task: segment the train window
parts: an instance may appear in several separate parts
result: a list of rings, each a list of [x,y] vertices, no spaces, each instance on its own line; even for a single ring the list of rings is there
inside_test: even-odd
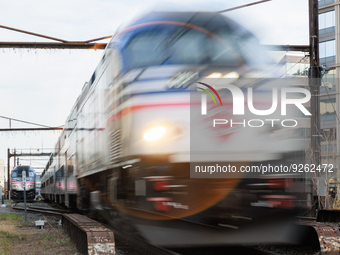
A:
[[[77,118],[77,108],[74,108],[68,120],[67,128],[68,128],[67,132],[67,136],[69,136],[74,128],[76,124]]]
[[[122,67],[122,57],[119,51],[115,49],[113,49],[111,55],[111,62],[110,64],[111,68],[107,68],[108,73],[109,77],[108,81],[110,81],[118,79],[121,73]],[[108,83],[107,86],[108,86],[114,83]]]
[[[189,64],[193,65],[204,64],[220,65],[233,66],[237,66],[241,64],[241,54],[239,50],[239,45],[236,45],[235,38],[230,36],[230,31],[228,35],[226,30],[221,31],[224,38],[214,35],[209,35],[203,32],[182,27],[174,30],[166,29],[156,29],[146,32],[142,32],[133,37],[127,46],[126,49],[129,60],[128,61],[129,68],[139,68],[143,67],[167,64]]]
[[[238,35],[233,41],[237,42],[240,53],[240,54],[247,64],[253,66],[267,64],[272,64],[272,60],[271,59],[267,53],[262,47],[254,36],[249,33],[247,33],[242,35]]]
[[[165,37],[165,30],[158,29],[154,29],[146,32],[142,32],[136,35],[130,42],[127,47],[127,53],[129,54],[130,66],[132,68],[144,67],[152,65],[158,65],[164,61],[164,49],[162,43]]]
[[[172,61],[176,63],[189,64],[199,64],[205,61],[209,61],[209,57],[206,50],[204,46],[207,44],[208,39],[206,35],[198,31],[194,30],[190,30],[182,35],[178,35],[174,40],[177,40],[171,48]]]
[[[235,65],[235,63],[239,63],[240,59],[240,55],[234,50],[238,47],[236,45],[232,45],[233,41],[232,39],[231,41],[231,35],[226,34],[224,33],[222,38],[219,34],[217,38],[212,38],[210,39],[210,43],[206,45],[208,49],[209,53],[211,57],[212,63],[220,65],[227,65],[225,64]]]
[[[62,166],[57,172],[57,174],[56,172],[57,177],[64,177],[64,166]]]
[[[18,171],[13,171],[11,174],[12,178],[20,178],[22,177],[22,173],[23,169],[20,169],[16,170]],[[34,177],[34,172],[32,171],[27,171],[27,169],[25,169],[23,170],[26,170],[26,177]]]
[[[67,168],[68,166],[67,172],[67,176],[69,176],[73,175],[74,170],[74,166],[72,165],[68,165]]]

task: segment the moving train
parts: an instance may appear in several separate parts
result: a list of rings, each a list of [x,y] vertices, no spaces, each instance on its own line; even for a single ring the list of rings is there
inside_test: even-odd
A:
[[[34,169],[30,166],[16,166],[11,172],[11,199],[14,201],[23,201],[24,199],[24,192],[23,179],[22,181],[23,176],[22,174],[24,170],[26,173],[26,197],[27,201],[31,201],[34,200],[36,191],[36,174]]]
[[[212,116],[200,114],[202,93],[196,86],[200,83],[214,85],[223,104],[230,108],[230,92],[222,89],[217,90],[218,84],[227,80],[244,90],[248,81],[258,89],[258,93],[268,89],[262,77],[273,77],[271,71],[273,64],[254,36],[250,32],[223,15],[206,12],[152,12],[138,19],[114,35],[108,44],[95,71],[83,88],[73,107],[41,177],[41,193],[43,197],[69,207],[91,212],[98,217],[104,218],[113,226],[120,230],[141,237],[153,244],[166,247],[216,245],[243,243],[267,243],[288,242],[295,238],[290,224],[299,207],[295,202],[298,197],[297,187],[294,183],[297,178],[291,175],[250,175],[242,173],[211,178],[212,175],[195,176],[195,164],[226,163],[237,167],[267,164],[278,165],[290,160],[297,150],[292,137],[293,130],[274,125],[255,129],[227,125],[216,130],[206,124],[214,118],[222,119],[221,114],[210,97],[206,108]],[[223,119],[230,118],[229,109]],[[250,141],[251,136],[257,141]],[[249,119],[249,114],[243,118]]]

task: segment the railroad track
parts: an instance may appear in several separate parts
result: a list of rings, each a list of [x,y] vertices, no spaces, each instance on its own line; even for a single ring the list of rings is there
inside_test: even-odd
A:
[[[68,210],[59,209],[53,208],[47,208],[49,209],[45,209],[52,212],[63,213],[73,213],[72,211]],[[35,210],[39,210],[44,209],[40,207],[36,207],[29,205],[28,207],[31,209]]]
[[[116,255],[126,254],[133,255],[209,255],[232,254],[236,254],[269,255],[280,255],[280,253],[271,252],[252,247],[248,247],[244,246],[240,247],[221,247],[199,248],[177,249],[170,250],[155,246],[152,245],[138,238],[129,235],[112,228],[111,226],[105,223],[99,222],[114,233]],[[68,214],[73,213],[72,211],[60,209],[50,208],[45,208],[36,206],[28,205],[27,208],[27,212],[32,213],[37,213],[57,216],[61,216],[64,214]],[[15,210],[23,211],[25,209],[15,204],[11,207]]]
[[[136,255],[198,255],[202,254],[206,255],[231,254],[237,254],[270,255],[280,255],[277,253],[269,252],[250,247],[220,247],[202,248],[178,249],[170,250],[155,246],[152,245],[140,239],[130,235],[124,233],[112,228],[110,225],[101,222],[101,224],[114,233],[115,244],[116,254],[119,255],[123,254]],[[69,214],[74,212],[67,210],[51,208],[47,208],[29,205],[28,204],[27,209],[27,213],[37,213],[63,217],[61,216],[64,214]],[[15,204],[11,207],[15,210],[23,211],[25,209]]]
[[[148,254],[148,255],[152,254],[157,255],[181,255],[175,252],[158,247],[152,245],[147,243],[146,242],[132,236],[125,234],[114,229],[110,226],[106,224],[100,223],[104,226],[109,229],[114,233],[115,237],[115,242],[116,254],[124,254],[126,253],[130,255],[144,255]],[[45,208],[34,206],[28,205],[26,209],[28,213],[37,213],[50,215],[63,217],[61,216],[64,214],[74,213],[68,210],[49,208]],[[12,205],[12,209],[22,211],[24,211],[24,207],[20,207],[16,204]]]
[[[61,216],[66,213],[72,213],[72,212],[65,210],[49,208],[44,208],[34,207],[29,205],[26,209],[28,213],[39,213],[44,214],[57,216]],[[25,207],[19,207],[18,208],[17,203],[12,206],[12,209],[22,211],[26,210],[23,208]]]

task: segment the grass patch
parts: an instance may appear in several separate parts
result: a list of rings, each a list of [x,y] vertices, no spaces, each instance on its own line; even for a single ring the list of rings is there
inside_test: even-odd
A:
[[[11,233],[7,231],[0,231],[0,235],[5,238],[8,239],[12,240],[16,238],[17,238],[19,237],[15,234]]]
[[[0,215],[0,254],[3,255],[12,254],[13,244],[16,241],[20,240],[19,233],[18,233],[16,228],[17,224],[21,221],[21,217],[19,215],[15,214],[2,214],[4,215]]]
[[[6,240],[1,237],[0,242],[1,250],[1,254],[4,255],[10,255],[12,252],[12,245],[11,241],[7,240]]]
[[[21,219],[21,216],[14,214],[3,214],[5,215],[0,215],[0,220],[16,220]]]
[[[10,228],[7,230],[1,230],[0,233],[0,244],[1,254],[3,255],[7,255],[12,254],[13,241],[19,240],[20,239],[18,235],[14,233],[12,229]]]
[[[48,241],[53,240],[53,237],[49,236],[47,236],[42,240]]]
[[[67,255],[74,255],[77,251],[75,246],[65,233],[58,234],[54,229],[47,227],[44,229],[38,229],[31,223],[23,222],[23,218],[14,213],[10,214],[0,215],[0,255],[27,254],[39,254],[60,255],[60,254]]]
[[[57,243],[70,242],[70,238],[62,238],[64,239],[60,239],[56,240],[56,244]]]

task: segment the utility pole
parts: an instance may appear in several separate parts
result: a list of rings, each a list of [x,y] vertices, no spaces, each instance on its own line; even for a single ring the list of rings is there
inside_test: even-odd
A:
[[[16,166],[16,156],[14,156],[13,165],[15,169]],[[16,149],[14,149],[14,154],[16,154]]]
[[[311,159],[313,164],[317,167],[321,164],[320,141],[320,97],[319,99],[321,80],[321,70],[319,60],[319,46],[318,11],[318,0],[309,0],[309,31],[310,53],[310,62],[309,81],[311,96],[310,105],[311,115]],[[313,188],[313,182],[311,182],[311,204],[314,204]],[[312,216],[315,216],[315,206],[312,209]],[[320,200],[319,203],[320,206]]]
[[[7,193],[8,191],[7,197],[9,200],[10,203],[10,178],[11,180],[10,171],[10,150],[8,147],[7,156],[7,167],[8,165],[7,172]]]
[[[4,186],[3,191],[2,195],[3,193],[2,200],[2,204],[4,204],[5,195],[7,194],[5,194],[6,190],[6,180],[5,175],[6,177],[5,171],[6,173],[6,168],[4,164]]]

